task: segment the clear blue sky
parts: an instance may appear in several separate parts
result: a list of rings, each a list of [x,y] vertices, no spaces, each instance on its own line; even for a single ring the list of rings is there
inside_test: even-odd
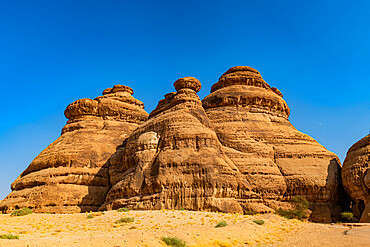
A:
[[[0,74],[1,92],[0,151],[0,200],[10,192],[10,184],[42,150],[58,137],[66,121],[63,112],[68,104],[80,98],[96,98],[105,88],[121,83],[134,88],[134,96],[144,102],[148,112],[152,111],[163,95],[174,90],[172,84],[179,77],[194,76],[202,82],[203,87],[199,94],[202,99],[208,94],[212,84],[230,67],[238,65],[247,65],[258,69],[266,81],[280,90],[291,109],[291,121],[297,129],[313,137],[328,149],[336,153],[342,161],[349,147],[355,142],[369,133],[370,127],[370,14],[370,1],[246,1],[108,1],[70,1],[66,0],[22,1],[13,0],[0,2]]]

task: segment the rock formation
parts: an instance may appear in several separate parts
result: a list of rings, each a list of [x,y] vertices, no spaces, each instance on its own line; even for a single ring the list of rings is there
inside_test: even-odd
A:
[[[201,84],[197,79],[189,77],[177,80],[174,85],[177,92],[166,94],[164,99],[159,102],[157,108],[150,114],[149,119],[135,130],[120,149],[112,157],[109,162],[110,168],[112,188],[108,194],[106,201],[101,209],[115,209],[123,206],[135,209],[176,209],[185,208],[191,210],[214,210],[226,212],[237,212],[242,214],[243,210],[235,198],[249,198],[251,193],[249,185],[226,155],[205,113],[200,100],[196,92],[200,90]]]
[[[31,208],[36,212],[45,212],[66,213],[96,210],[101,206],[110,187],[110,180],[106,162],[116,149],[138,125],[146,120],[148,116],[144,109],[144,104],[130,95],[134,94],[131,88],[120,85],[104,90],[103,95],[93,100],[89,99],[80,99],[68,105],[65,111],[65,115],[69,120],[62,130],[61,136],[38,155],[27,168],[12,184],[12,191],[0,204],[0,209],[4,212],[10,212],[18,208],[27,207]]]
[[[311,220],[330,222],[333,215],[337,215],[339,208],[334,204],[339,200],[340,192],[340,161],[334,153],[328,151],[312,138],[296,130],[288,120],[290,110],[278,89],[270,87],[262,78],[258,71],[250,67],[238,66],[230,69],[220,77],[219,81],[212,86],[210,95],[202,101],[204,109],[214,128],[221,143],[228,148],[226,154],[241,172],[252,187],[252,191],[261,195],[263,199],[255,199],[256,203],[261,203],[273,207],[277,207],[275,201],[286,201],[295,195],[302,195],[310,202],[312,211]]]
[[[103,95],[94,100],[86,99],[78,100],[67,107],[65,115],[69,120],[62,131],[62,135],[39,155],[11,186],[13,191],[0,205],[0,210],[7,212],[19,207],[31,207],[37,212],[73,212],[112,209],[127,207],[131,209],[174,209],[205,210],[242,213],[247,211],[271,212],[280,207],[287,207],[290,199],[296,195],[302,195],[310,202],[311,220],[329,222],[341,212],[338,203],[342,194],[340,161],[334,153],[330,152],[312,138],[296,130],[289,121],[290,110],[278,89],[271,87],[264,81],[258,71],[250,67],[238,66],[228,70],[211,89],[211,94],[201,101],[197,94],[202,84],[193,77],[182,78],[173,83],[176,91],[165,95],[148,117],[141,102],[132,97],[132,89],[120,85],[104,90]],[[353,198],[364,200],[359,188],[369,189],[369,176],[364,175]],[[359,182],[356,173],[353,181]]]
[[[211,94],[202,101],[202,106],[196,93],[200,88],[200,83],[194,78],[183,78],[176,81],[174,85],[177,92],[167,94],[150,115],[148,121],[138,127],[108,162],[112,187],[101,209],[113,209],[124,206],[135,209],[185,208],[192,210],[216,210],[226,212],[238,212],[247,211],[270,212],[279,207],[287,206],[286,202],[296,195],[302,195],[311,202],[312,220],[330,222],[333,216],[338,215],[340,210],[337,204],[340,197],[340,162],[336,155],[328,151],[312,138],[296,130],[288,120],[290,111],[279,90],[271,87],[263,80],[259,72],[249,67],[235,67],[228,70],[211,89]]]
[[[354,144],[349,150],[343,164],[342,175],[342,179],[344,187],[349,196],[354,200],[353,211],[356,217],[360,218],[360,222],[370,223],[370,135],[367,135],[362,139]]]

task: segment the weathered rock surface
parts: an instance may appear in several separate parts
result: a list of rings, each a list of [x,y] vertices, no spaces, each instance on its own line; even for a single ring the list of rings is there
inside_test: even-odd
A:
[[[204,109],[214,128],[221,143],[228,148],[226,154],[241,172],[252,187],[252,191],[261,195],[263,200],[259,199],[255,201],[274,207],[274,201],[286,201],[295,195],[302,195],[310,202],[312,211],[311,220],[331,222],[331,217],[339,213],[339,208],[335,204],[340,198],[340,161],[334,153],[330,152],[312,138],[296,130],[288,120],[290,111],[279,90],[270,87],[262,78],[258,71],[250,67],[238,66],[230,69],[220,77],[219,81],[212,86],[211,94],[202,101]]]
[[[243,209],[236,199],[251,197],[250,186],[227,156],[202,107],[201,101],[196,93],[201,87],[200,83],[196,78],[188,77],[177,80],[174,85],[178,92],[166,94],[164,99],[159,102],[157,107],[150,115],[149,119],[135,130],[120,149],[109,160],[112,188],[108,194],[106,201],[101,209],[113,209],[125,206],[134,209],[178,209],[183,208],[191,210],[214,210],[226,212],[235,212],[242,213]]]
[[[355,203],[353,206],[353,211],[356,217],[360,218],[360,222],[370,223],[370,135],[367,135],[362,139],[354,144],[349,150],[343,164],[342,175],[342,179],[345,190],[354,201]]]
[[[27,207],[31,208],[36,212],[45,212],[66,213],[96,210],[101,206],[110,187],[110,180],[106,161],[116,151],[116,147],[121,144],[136,127],[147,119],[148,115],[145,111],[143,103],[131,96],[134,91],[130,88],[119,84],[111,88],[104,90],[103,95],[93,100],[89,99],[80,99],[70,104],[65,111],[65,116],[69,119],[62,131],[61,136],[38,155],[27,168],[12,184],[12,191],[0,204],[0,211],[9,212],[17,208]]]
[[[65,116],[69,119],[60,137],[39,155],[11,186],[13,191],[0,205],[0,210],[8,212],[21,207],[31,207],[37,212],[75,212],[126,207],[133,209],[177,209],[202,210],[243,213],[247,211],[270,212],[280,207],[289,208],[288,202],[294,195],[302,195],[310,202],[311,220],[329,222],[341,213],[338,203],[342,195],[340,161],[334,153],[330,152],[312,138],[296,130],[289,120],[290,111],[280,91],[266,83],[257,70],[244,66],[230,68],[211,88],[211,94],[201,101],[197,94],[202,84],[193,77],[182,78],[173,83],[176,91],[165,95],[148,117],[142,102],[131,96],[133,92],[131,88],[119,85],[104,90],[103,95],[93,100],[83,99],[70,104],[65,111]],[[354,192],[353,198],[369,203],[368,192],[370,178],[361,165],[353,165],[356,172],[361,170],[361,175],[351,172],[345,177]],[[367,156],[362,155],[357,160],[364,161]],[[360,147],[364,154],[369,151]]]
[[[123,206],[135,209],[185,208],[192,210],[216,210],[226,212],[238,212],[247,211],[270,212],[277,208],[287,206],[286,202],[296,195],[303,195],[311,204],[311,220],[329,222],[341,211],[337,204],[340,197],[340,162],[336,155],[330,152],[312,138],[296,130],[288,120],[290,111],[279,90],[271,87],[264,81],[258,71],[249,67],[234,67],[227,71],[211,89],[211,94],[205,98],[201,104],[196,92],[200,90],[200,83],[194,78],[188,77],[177,80],[174,85],[178,92],[166,94],[164,100],[159,101],[157,108],[151,113],[148,121],[138,127],[108,162],[112,187],[101,209],[115,209]]]

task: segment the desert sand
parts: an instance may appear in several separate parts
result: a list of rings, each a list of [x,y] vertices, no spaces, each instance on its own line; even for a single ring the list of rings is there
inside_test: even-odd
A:
[[[76,246],[109,246],[113,247],[124,246],[166,246],[160,238],[165,237],[177,237],[185,241],[187,246],[319,246],[370,246],[370,224],[364,224],[354,227],[341,224],[322,224],[286,219],[274,214],[247,215],[207,212],[163,210],[159,211],[132,211],[126,212],[108,211],[101,213],[55,214],[35,214],[13,217],[8,214],[0,214],[0,234],[9,234],[18,235],[19,239],[9,240],[0,238],[0,246]],[[133,222],[119,224],[115,223],[118,219],[126,217],[134,218]],[[224,227],[214,228],[221,221],[225,221],[228,225]],[[264,225],[257,225],[253,220],[264,220]]]

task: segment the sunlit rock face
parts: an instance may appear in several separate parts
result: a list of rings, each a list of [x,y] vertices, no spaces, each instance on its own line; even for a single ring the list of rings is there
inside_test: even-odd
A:
[[[81,99],[69,104],[65,111],[65,115],[69,120],[62,130],[61,136],[38,155],[27,168],[12,184],[12,191],[0,204],[0,209],[4,212],[10,212],[18,208],[27,207],[31,208],[36,212],[45,212],[66,213],[96,210],[101,206],[110,187],[110,181],[106,161],[116,151],[116,147],[121,144],[136,127],[147,119],[148,115],[144,109],[144,104],[132,96],[133,92],[131,88],[121,85],[117,85],[112,88],[104,89],[103,95],[93,99]]]
[[[113,209],[121,207],[128,207],[134,209],[166,209],[214,210],[226,212],[243,212],[247,211],[270,212],[279,207],[284,207],[293,196],[302,195],[310,202],[312,211],[311,220],[329,222],[341,211],[337,203],[341,196],[340,175],[340,162],[336,155],[328,151],[312,138],[296,130],[288,120],[290,111],[279,90],[271,87],[263,80],[259,72],[252,68],[239,66],[229,69],[211,89],[211,93],[201,103],[196,93],[201,87],[199,81],[190,77],[180,79],[173,84],[178,92],[166,94],[164,99],[159,102],[157,107],[150,115],[148,120],[137,128],[108,162],[112,187],[101,209]]]
[[[65,116],[69,119],[60,137],[42,152],[12,184],[12,193],[0,203],[0,211],[9,212],[17,208],[30,207],[36,212],[49,212],[64,213],[113,209],[124,207],[132,209],[180,209],[218,211],[232,213],[271,212],[280,207],[289,207],[288,201],[295,195],[303,195],[310,203],[312,221],[331,222],[341,211],[338,201],[342,199],[343,193],[341,185],[341,166],[338,158],[309,136],[298,131],[289,121],[290,110],[279,90],[266,83],[259,72],[251,67],[237,66],[224,73],[211,89],[211,94],[201,101],[197,95],[202,85],[196,78],[190,77],[181,78],[174,83],[176,92],[167,93],[150,115],[145,112],[143,103],[132,96],[133,90],[127,86],[119,85],[104,90],[103,95],[93,99],[81,99],[70,104],[65,111]],[[366,160],[367,150],[361,145],[347,156],[351,171],[343,173],[343,179],[352,198],[368,203],[369,180],[362,161]]]
[[[367,135],[359,141],[354,144],[349,150],[347,154],[346,158],[343,164],[342,175],[342,179],[345,190],[354,201],[353,210],[355,216],[359,218],[361,223],[362,222],[370,223],[370,135]]]
[[[233,163],[225,154],[224,148],[219,141],[205,113],[197,93],[202,86],[196,78],[188,77],[177,80],[174,85],[178,92],[166,94],[164,99],[159,102],[157,107],[150,115],[149,119],[135,130],[120,149],[114,154],[110,160],[111,183],[113,186],[107,196],[106,202],[101,209],[115,209],[123,206],[134,209],[178,209],[183,208],[191,210],[212,210],[243,213],[243,209],[237,199],[251,197],[250,186],[240,173]]]
[[[340,196],[340,174],[341,168],[339,159],[335,154],[327,150],[311,137],[296,130],[288,119],[290,111],[279,90],[271,87],[265,82],[258,71],[252,68],[243,66],[238,66],[230,69],[220,77],[219,81],[212,86],[211,94],[202,101],[204,109],[214,128],[221,143],[228,148],[226,153],[252,187],[252,191],[262,195],[263,199],[255,200],[274,207],[274,200],[286,201],[295,195],[302,195],[310,202],[312,211],[311,220],[330,222],[332,217],[339,214],[340,209],[336,204]]]

